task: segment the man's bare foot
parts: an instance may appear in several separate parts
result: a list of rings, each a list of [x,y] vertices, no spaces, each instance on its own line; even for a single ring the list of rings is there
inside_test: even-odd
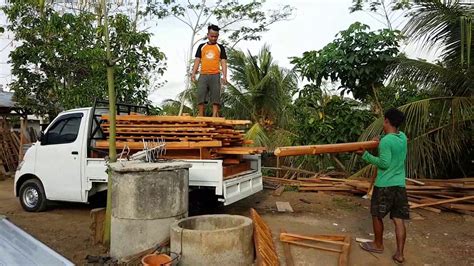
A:
[[[392,258],[395,263],[399,264],[403,264],[405,260],[403,257],[404,256],[401,256],[397,253],[393,255]]]

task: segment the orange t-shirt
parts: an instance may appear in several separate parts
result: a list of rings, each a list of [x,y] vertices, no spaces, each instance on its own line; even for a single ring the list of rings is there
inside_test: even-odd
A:
[[[224,46],[220,44],[214,44],[204,43],[198,46],[195,58],[201,58],[201,69],[200,74],[220,74],[220,61],[223,59],[227,59],[226,52]]]

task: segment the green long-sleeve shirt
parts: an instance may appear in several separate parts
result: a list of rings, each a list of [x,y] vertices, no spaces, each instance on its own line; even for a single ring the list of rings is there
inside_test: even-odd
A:
[[[398,133],[392,133],[388,134],[381,139],[379,145],[379,155],[378,157],[371,155],[368,151],[364,152],[362,159],[367,162],[376,166],[378,170],[375,186],[379,187],[400,186],[405,187],[405,179],[406,175],[405,170],[405,163],[407,151],[407,136],[401,131]]]

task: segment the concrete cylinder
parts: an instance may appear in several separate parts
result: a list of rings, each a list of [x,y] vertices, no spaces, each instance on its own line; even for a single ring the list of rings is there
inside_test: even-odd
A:
[[[204,215],[186,218],[176,222],[171,225],[171,232],[170,239],[171,251],[176,254],[180,254],[179,265],[221,265],[225,266],[244,265],[252,265],[254,261],[253,226],[252,220],[244,216],[232,215]]]
[[[120,258],[141,252],[168,239],[170,235],[170,224],[187,216],[188,210],[189,172],[190,164],[181,162],[152,163],[134,162],[118,162],[109,165],[111,169],[112,195],[111,242],[110,251],[111,257]]]

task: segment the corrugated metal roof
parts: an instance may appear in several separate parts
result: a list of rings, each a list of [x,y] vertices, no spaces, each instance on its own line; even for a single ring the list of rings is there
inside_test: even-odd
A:
[[[74,264],[53,250],[10,222],[3,216],[0,215],[0,265],[74,265]]]
[[[13,92],[10,92],[0,91],[0,107],[5,107],[9,108],[14,107],[15,103],[12,99],[13,97]]]

